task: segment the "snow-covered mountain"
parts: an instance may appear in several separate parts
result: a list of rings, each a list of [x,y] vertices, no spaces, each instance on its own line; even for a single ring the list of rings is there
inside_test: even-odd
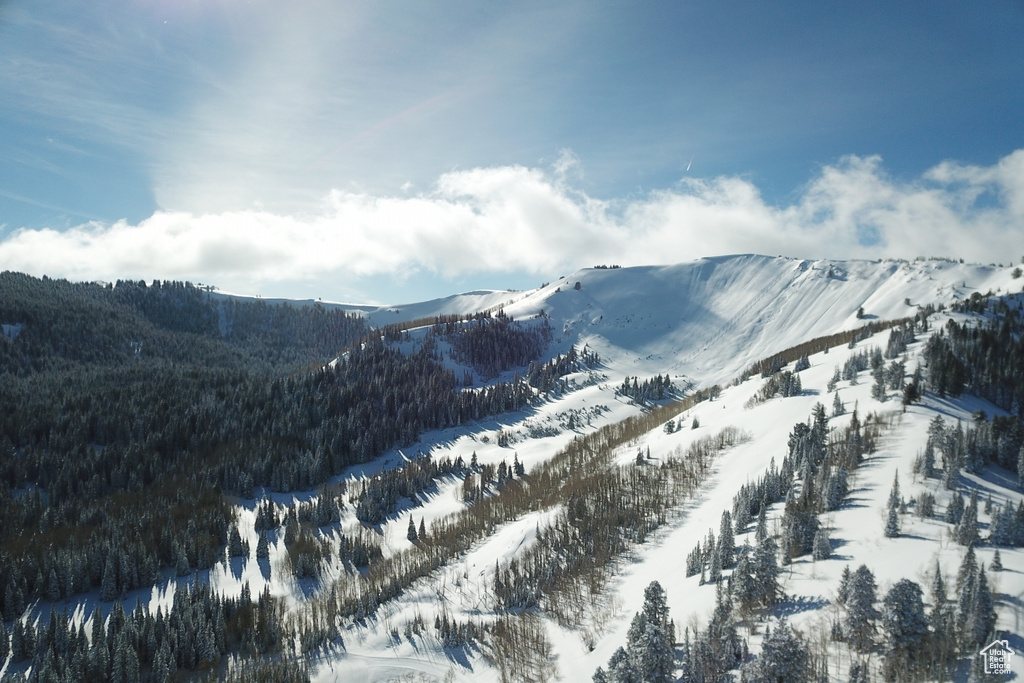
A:
[[[626,641],[631,620],[642,607],[645,587],[657,580],[665,590],[679,637],[706,627],[716,604],[716,588],[685,572],[686,555],[718,528],[723,511],[733,511],[733,497],[785,457],[794,424],[810,421],[815,404],[839,402],[844,411],[828,421],[835,434],[849,427],[853,412],[884,425],[874,450],[851,476],[848,501],[819,519],[830,540],[832,558],[815,561],[805,555],[786,566],[780,583],[787,599],[740,630],[754,653],[760,648],[765,622],[776,628],[782,615],[829,666],[830,680],[845,681],[851,662],[864,660],[878,676],[878,662],[827,635],[845,616],[836,599],[842,570],[866,565],[877,579],[879,600],[900,578],[916,581],[927,591],[938,565],[947,586],[952,586],[966,549],[951,541],[952,528],[940,518],[954,497],[939,481],[915,475],[915,463],[927,443],[929,426],[938,415],[947,425],[970,424],[980,409],[990,416],[1004,412],[978,398],[941,399],[931,395],[903,412],[898,393],[890,391],[884,402],[873,396],[870,371],[830,388],[835,372],[857,353],[886,345],[887,331],[850,348],[844,344],[810,357],[798,396],[757,401],[764,380],[757,376],[723,390],[716,400],[698,403],[676,419],[676,431],[655,428],[617,448],[613,463],[629,468],[641,451],[647,468],[677,458],[694,443],[733,428],[745,435],[740,444],[723,450],[697,494],[670,515],[666,525],[615,563],[613,579],[577,623],[565,623],[542,607],[538,614],[543,654],[528,680],[587,681]],[[810,339],[878,321],[910,317],[926,306],[942,307],[973,294],[1020,289],[1010,269],[942,261],[868,262],[805,261],[759,256],[733,256],[662,267],[585,269],[505,303],[505,311],[521,320],[544,312],[559,336],[552,352],[583,344],[602,355],[601,370],[570,377],[576,389],[522,414],[501,417],[495,422],[429,435],[417,448],[438,458],[475,455],[483,465],[511,461],[513,455],[530,470],[549,460],[578,435],[637,414],[639,408],[614,391],[624,377],[668,373],[700,387],[732,380],[753,362]],[[563,511],[557,507],[533,511],[505,524],[455,562],[419,582],[369,620],[350,624],[343,631],[345,647],[317,669],[316,681],[513,680],[487,646],[444,648],[428,625],[437,616],[491,625],[502,616],[493,606],[495,571],[522,556]],[[403,532],[410,515],[431,528],[462,508],[460,479],[452,479],[396,516],[383,530],[390,553],[412,549]],[[1004,573],[989,572],[1001,602],[997,627],[1005,636],[1018,629],[1016,606],[1024,589],[1024,556],[1019,549],[1001,548]],[[975,490],[995,502],[978,519],[985,530],[1003,505],[1014,507],[1023,500],[1011,473],[992,468],[979,475],[962,475],[957,495]],[[899,537],[885,537],[887,502],[895,479],[910,509],[901,514]],[[907,377],[919,368],[927,335],[921,335],[903,355]],[[912,514],[923,493],[934,496],[936,511],[932,517]],[[784,507],[778,500],[767,510],[768,527],[778,534]],[[441,313],[466,311],[458,296],[425,309]],[[977,548],[978,562],[991,566],[995,547]],[[736,536],[736,546],[754,542],[752,525]],[[406,629],[425,618],[428,626],[423,635]],[[936,315],[932,330],[941,327],[947,316]]]
[[[446,314],[464,314],[503,306],[506,313],[521,319],[545,312],[564,344],[588,345],[626,375],[650,375],[666,372],[689,377],[700,386],[729,381],[753,362],[809,339],[859,327],[871,321],[912,317],[924,305],[947,305],[975,293],[1006,292],[1019,287],[1011,276],[1012,268],[969,264],[939,259],[909,261],[814,261],[749,254],[708,258],[674,265],[619,268],[586,268],[529,292],[473,292],[421,303],[381,307],[368,313],[372,323],[378,325]]]
[[[550,325],[551,342],[538,362],[583,347],[599,355],[600,363],[580,363],[552,390],[521,409],[421,435],[418,441],[346,471],[315,490],[296,493],[256,491],[257,499],[232,500],[244,552],[221,562],[202,577],[222,596],[269,594],[283,599],[290,635],[285,640],[310,667],[311,680],[327,682],[589,680],[629,641],[631,625],[653,580],[664,588],[680,654],[705,631],[733,568],[724,567],[722,582],[701,582],[701,572],[687,573],[688,555],[719,532],[723,512],[734,512],[737,493],[783,465],[800,423],[810,426],[818,404],[825,405],[830,438],[839,441],[855,421],[873,431],[873,443],[850,473],[842,502],[815,515],[831,557],[795,556],[778,577],[784,600],[733,619],[738,636],[754,656],[760,655],[767,625],[776,633],[783,617],[831,681],[847,681],[851,664],[863,661],[877,681],[885,648],[880,621],[873,650],[858,651],[842,633],[848,614],[838,598],[843,569],[866,566],[876,578],[878,603],[903,578],[921,585],[929,611],[936,566],[951,595],[966,551],[945,516],[961,496],[978,495],[981,542],[974,552],[997,599],[995,634],[1020,649],[1019,609],[1024,599],[1024,550],[986,541],[1001,511],[1024,503],[1014,472],[995,466],[945,477],[952,467],[938,457],[932,477],[922,474],[922,455],[940,417],[950,443],[983,416],[1007,416],[1005,411],[974,396],[944,397],[931,392],[904,407],[899,388],[921,371],[928,338],[951,320],[982,319],[947,307],[972,296],[996,295],[1006,312],[1024,308],[1019,270],[949,261],[811,261],[741,254],[667,266],[586,268],[529,292],[483,291],[397,306],[337,306],[363,314],[375,326],[502,309],[526,327]],[[569,573],[559,562],[587,543],[578,520],[601,515],[586,497],[587,476],[608,472],[608,500],[651,500],[643,531],[623,532],[630,542],[606,556],[588,584],[555,581],[502,605],[497,597],[541,558],[540,549],[571,526],[549,571]],[[892,352],[887,331],[808,355],[806,367],[785,366],[800,382],[773,396],[762,376],[741,377],[752,363],[815,338],[916,315],[914,339]],[[422,455],[469,464],[437,475],[422,492],[401,498],[379,524],[359,521],[356,499],[374,476],[407,468]],[[311,577],[296,577],[285,528],[259,520],[271,505],[281,520],[302,505],[307,518],[319,500],[343,500],[339,520],[311,530],[305,546],[325,548]],[[452,344],[423,325],[387,342],[407,353],[427,343],[472,392],[522,373],[521,366],[488,378],[463,365]],[[662,401],[637,401],[619,390],[626,379],[643,381],[665,375],[674,387]],[[170,606],[187,577],[128,595],[124,605]],[[782,542],[786,495],[765,502],[765,530]],[[884,362],[890,389],[877,389],[876,372],[863,364],[877,349],[890,352]],[[349,561],[353,542],[381,553],[368,567]],[[886,534],[893,481],[899,482],[896,535]],[[735,546],[757,545],[754,522],[735,528]],[[374,574],[377,566],[410,576],[397,590]],[[812,465],[799,462],[792,497],[805,492]],[[93,593],[68,610],[84,623],[98,597]],[[447,535],[456,552],[441,554],[429,540]],[[954,671],[957,681],[968,676],[966,654]],[[1004,571],[990,570],[998,548]],[[652,490],[634,488],[647,480],[662,482]],[[34,609],[44,619],[49,604]]]

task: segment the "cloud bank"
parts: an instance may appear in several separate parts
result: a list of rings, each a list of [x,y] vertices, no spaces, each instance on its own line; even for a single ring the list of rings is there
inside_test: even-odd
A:
[[[596,263],[628,265],[678,262],[702,256],[750,252],[816,258],[869,258],[943,255],[984,262],[1016,261],[1024,252],[1024,150],[1017,150],[987,168],[944,162],[911,181],[888,177],[879,157],[846,157],[824,168],[785,206],[768,205],[753,182],[737,177],[685,180],[677,186],[637,198],[610,201],[591,197],[568,184],[564,167],[551,172],[516,165],[447,172],[430,191],[414,196],[386,196],[334,191],[324,198],[318,211],[304,215],[283,215],[259,210],[202,214],[159,212],[138,223],[87,223],[64,231],[17,229],[0,242],[0,268],[79,280],[131,278],[179,279],[273,290],[275,283],[290,281],[352,283],[371,276],[401,277],[426,272],[449,278],[478,274],[535,274],[541,277]]]

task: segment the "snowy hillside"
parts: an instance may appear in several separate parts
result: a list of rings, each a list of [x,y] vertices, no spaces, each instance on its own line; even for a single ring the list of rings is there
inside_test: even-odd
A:
[[[662,372],[688,375],[699,385],[727,382],[753,362],[808,339],[858,327],[871,320],[888,320],[913,316],[921,306],[947,304],[976,292],[1007,291],[1013,284],[1011,269],[935,260],[905,262],[841,261],[811,261],[753,255],[705,258],[693,262],[667,266],[581,270],[506,307],[509,313],[523,318],[543,309],[566,338],[577,344],[587,344],[631,374],[646,375]],[[864,320],[857,317],[858,309],[863,309]]]
[[[355,308],[375,326],[501,309],[515,318],[446,323],[451,330],[477,330],[479,347],[505,352],[542,348],[534,362],[480,367],[441,324],[385,334],[373,354],[433,362],[456,377],[455,396],[476,398],[430,423],[442,405],[401,405],[393,393],[359,407],[362,414],[391,409],[421,425],[384,444],[371,456],[328,472],[323,456],[338,433],[316,432],[317,442],[285,465],[329,473],[280,490],[249,482],[243,495],[226,499],[232,519],[224,558],[202,571],[164,569],[153,589],[107,590],[84,592],[62,605],[72,625],[95,630],[94,608],[111,615],[115,604],[170,610],[196,579],[223,598],[258,603],[260,611],[280,608],[281,634],[253,651],[307,664],[314,682],[591,680],[600,666],[616,682],[658,641],[672,653],[673,681],[718,658],[715,675],[758,680],[767,627],[774,636],[765,649],[796,643],[819,680],[847,681],[855,663],[874,681],[898,660],[886,646],[885,598],[904,578],[921,587],[924,613],[960,629],[943,641],[944,668],[963,681],[979,643],[963,635],[969,631],[1024,647],[1017,616],[1024,593],[1024,512],[1014,454],[1024,440],[1019,419],[983,399],[944,388],[965,383],[963,363],[943,376],[924,364],[929,337],[953,322],[1014,318],[1024,306],[1014,269],[934,260],[910,262],[808,261],[743,254],[669,266],[585,269],[531,292],[475,292],[417,304]],[[816,338],[903,318],[911,321],[816,352],[769,375],[744,376],[753,363]],[[863,566],[874,578],[877,615],[858,631],[841,577]],[[346,372],[367,392],[396,385],[430,365],[385,365],[391,375],[361,377],[353,360]],[[663,588],[668,612],[641,647],[634,615],[648,612],[651,582]],[[289,418],[308,422],[334,407],[314,391]],[[768,569],[749,570],[754,556],[778,563],[772,596],[757,592]],[[51,602],[36,600],[23,620],[48,623]],[[0,675],[30,671],[24,652],[0,664]],[[995,597],[995,624],[977,598],[985,584]],[[937,566],[949,601],[932,596]],[[977,538],[972,569],[964,539]],[[322,373],[327,377],[350,359],[344,356]],[[975,306],[947,308],[975,294]],[[992,568],[998,549],[1003,570]],[[362,445],[362,431],[347,436]]]
[[[899,391],[889,390],[883,402],[873,395],[870,369],[833,384],[835,374],[855,355],[887,347],[888,331],[848,347],[844,345],[810,357],[810,366],[800,372],[801,392],[788,398],[755,399],[766,380],[757,376],[723,390],[716,399],[698,403],[674,419],[674,431],[660,425],[617,449],[613,462],[625,468],[650,468],[681,457],[692,444],[732,428],[742,433],[741,441],[714,458],[710,473],[696,494],[669,514],[662,527],[613,564],[612,578],[570,624],[552,616],[552,605],[542,602],[536,635],[543,656],[534,663],[533,680],[588,681],[626,641],[631,621],[643,605],[645,587],[655,580],[664,588],[679,642],[708,626],[716,604],[716,585],[686,574],[687,554],[711,535],[719,536],[722,513],[735,510],[734,497],[784,460],[795,424],[811,422],[815,404],[825,403],[833,440],[850,427],[855,410],[861,425],[877,427],[877,442],[850,476],[847,494],[835,509],[818,515],[832,557],[815,560],[807,554],[782,567],[778,583],[785,597],[777,605],[743,622],[738,633],[756,655],[767,623],[776,629],[781,616],[802,636],[804,646],[829,670],[830,680],[845,681],[851,662],[863,662],[877,677],[881,658],[856,651],[848,640],[832,641],[833,624],[844,624],[845,612],[836,601],[843,569],[865,565],[876,577],[878,603],[901,578],[921,585],[927,604],[937,565],[951,597],[966,548],[953,540],[957,527],[942,520],[955,494],[944,487],[941,466],[930,479],[914,472],[937,416],[952,431],[958,423],[969,429],[980,409],[990,417],[1004,412],[978,398],[940,399],[932,395],[902,411]],[[343,631],[344,650],[318,669],[316,680],[388,681],[415,674],[410,680],[502,680],[501,664],[486,646],[441,647],[429,626],[438,613],[455,622],[491,623],[504,617],[493,606],[495,567],[505,567],[537,542],[538,535],[564,511],[558,507],[533,512],[501,526],[453,565],[439,571],[381,609],[375,618],[352,624]],[[995,547],[985,542],[975,552],[997,597],[998,628],[1015,647],[1021,644],[1016,606],[1024,590],[1024,551],[1000,546],[1003,572],[991,571]],[[566,444],[563,436],[527,438],[521,425],[505,426],[523,438],[510,448],[499,448],[480,432],[438,436],[434,457],[474,451],[483,463],[508,459],[513,448],[521,461],[534,466]],[[983,539],[992,528],[992,520],[1005,505],[1014,510],[1022,500],[1014,474],[991,466],[979,475],[961,473],[955,480],[956,496],[979,493],[978,523]],[[611,423],[630,412],[608,384],[583,388],[527,417],[534,424],[599,404],[607,407],[595,425]],[[453,481],[410,512],[430,525],[449,512],[460,487]],[[898,536],[886,538],[887,503],[896,478],[901,496]],[[907,378],[918,368],[927,335],[921,335],[901,354]],[[777,500],[766,509],[767,530],[777,538],[782,534],[784,501]],[[749,523],[735,535],[735,547],[754,543],[755,523]],[[406,517],[400,516],[390,537],[395,548],[409,547],[398,538]],[[922,494],[934,495],[934,512],[920,514]],[[428,627],[422,635],[406,626],[425,620]],[[966,664],[959,664],[957,680],[966,677]],[[933,329],[940,327],[946,316],[934,316]],[[640,451],[644,464],[634,464]]]

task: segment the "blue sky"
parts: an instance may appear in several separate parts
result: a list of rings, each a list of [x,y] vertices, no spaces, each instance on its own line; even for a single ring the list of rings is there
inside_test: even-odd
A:
[[[754,2],[283,3],[257,0],[97,0],[89,3],[7,0],[0,11],[0,267],[75,279],[184,278],[253,294],[401,302],[478,288],[525,288],[593,263],[671,263],[719,253],[757,251],[805,257],[961,256],[981,261],[1020,260],[1024,247],[1024,2]]]

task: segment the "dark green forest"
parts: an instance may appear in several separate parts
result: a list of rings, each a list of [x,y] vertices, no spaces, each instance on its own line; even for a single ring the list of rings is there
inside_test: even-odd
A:
[[[75,283],[6,272],[0,275],[0,446],[0,614],[18,633],[17,661],[32,659],[34,667],[67,676],[74,659],[61,644],[54,660],[31,628],[16,620],[33,600],[64,600],[99,587],[101,600],[112,600],[171,575],[186,576],[222,560],[235,531],[231,500],[237,497],[252,499],[261,489],[282,492],[313,489],[351,465],[369,461],[395,445],[410,445],[426,430],[449,427],[528,405],[538,393],[530,384],[557,389],[557,377],[574,369],[576,356],[527,367],[546,347],[552,334],[544,318],[522,327],[503,313],[435,324],[415,351],[403,354],[391,344],[407,334],[396,330],[372,331],[360,316],[319,305],[300,306],[227,298],[185,282]],[[178,668],[189,669],[211,661],[173,648],[158,661],[159,648],[135,650],[118,665],[116,633],[110,632],[105,664],[91,663],[90,680],[121,680],[124,665],[146,680],[164,680]],[[253,654],[276,650],[273,639],[237,644],[219,630],[240,607],[225,601],[205,608],[216,635],[217,659],[230,652]],[[522,365],[523,375],[468,391],[444,365],[436,341],[447,341],[458,359],[486,377]],[[264,621],[273,622],[279,609],[261,606]]]

